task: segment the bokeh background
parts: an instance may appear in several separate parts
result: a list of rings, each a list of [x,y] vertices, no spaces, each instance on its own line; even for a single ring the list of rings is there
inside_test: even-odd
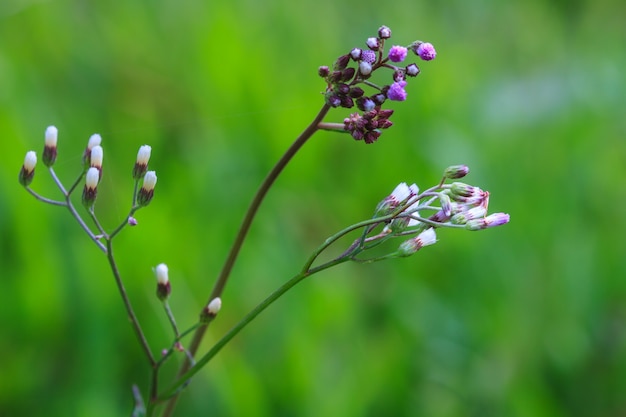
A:
[[[167,262],[173,287],[171,305],[182,328],[193,323],[207,296],[254,190],[277,159],[321,107],[323,84],[316,69],[364,42],[383,23],[394,31],[390,44],[407,44],[417,39],[433,42],[439,54],[408,87],[408,101],[395,104],[394,125],[369,147],[344,135],[322,132],[313,138],[285,171],[263,205],[223,297],[224,306],[203,347],[204,351],[262,299],[299,269],[312,250],[334,232],[370,216],[376,204],[401,181],[430,187],[448,164],[466,163],[473,169],[466,181],[491,191],[491,210],[511,213],[507,227],[476,233],[441,230],[438,243],[409,258],[370,265],[346,264],[305,281],[270,308],[215,358],[184,392],[177,410],[179,416],[626,416],[626,185],[626,76],[626,3],[617,0],[392,2],[316,0],[151,1],[3,0],[0,4],[0,374],[0,416],[97,416],[130,415],[133,382],[146,392],[149,368],[134,338],[105,259],[63,209],[38,203],[19,186],[16,178],[26,150],[42,151],[44,129],[53,123],[59,130],[59,155],[55,170],[67,184],[76,177],[87,138],[96,131],[103,136],[104,174],[96,209],[108,229],[126,216],[132,188],[130,173],[138,147],[150,143],[159,180],[152,205],[137,214],[139,225],[118,236],[116,254],[132,300],[155,353],[168,345],[172,334],[156,296],[152,266]],[[54,185],[40,164],[32,187],[48,197],[59,197]],[[346,114],[337,109],[325,120],[340,122]],[[165,382],[177,363],[164,369]]]

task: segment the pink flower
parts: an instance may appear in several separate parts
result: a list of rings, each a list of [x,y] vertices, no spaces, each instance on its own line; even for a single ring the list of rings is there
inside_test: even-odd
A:
[[[407,94],[404,88],[408,82],[405,81],[401,81],[397,82],[394,82],[390,87],[387,93],[388,100],[398,101],[402,101],[406,100]]]
[[[389,54],[389,59],[393,62],[397,62],[395,63],[401,62],[406,58],[407,54],[407,48],[400,46],[394,46],[390,49]]]
[[[428,61],[435,59],[436,55],[436,51],[434,47],[431,43],[422,43],[418,45],[417,52],[416,50],[418,56],[423,60]]]

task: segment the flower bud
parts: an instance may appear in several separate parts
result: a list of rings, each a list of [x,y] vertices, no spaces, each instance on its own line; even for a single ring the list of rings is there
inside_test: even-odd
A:
[[[445,169],[444,173],[444,177],[448,179],[458,179],[462,178],[468,174],[469,172],[469,167],[466,165],[453,165]]]
[[[90,167],[91,167],[97,168],[99,172],[100,171],[102,170],[103,154],[103,148],[99,145],[95,145],[91,150],[90,159],[89,157]]]
[[[467,222],[465,228],[471,231],[475,231],[498,226],[503,225],[509,222],[510,218],[509,214],[503,213],[495,213],[483,218],[479,219],[471,220]]]
[[[423,247],[436,243],[436,234],[434,228],[431,227],[422,232],[414,238],[408,240],[402,243],[398,249],[398,255],[404,257],[409,256],[413,254]]]
[[[330,71],[328,66],[320,66],[318,69],[318,75],[323,78],[327,77],[329,75]]]
[[[102,140],[100,135],[98,134],[93,134],[89,139],[88,144],[84,152],[83,157],[83,161],[84,165],[89,166],[90,166],[90,164],[91,152],[94,146],[98,146],[100,145]]]
[[[42,157],[42,161],[46,166],[51,167],[54,163],[56,159],[57,155],[57,138],[58,132],[57,128],[53,126],[49,126],[46,130],[45,135],[45,144],[43,153]]]
[[[151,155],[151,147],[148,145],[142,145],[139,149],[137,156],[136,162],[133,169],[133,179],[137,180],[141,179],[145,174],[147,170],[148,163]]]
[[[24,162],[18,177],[19,181],[22,186],[27,187],[32,181],[34,177],[34,171],[37,161],[37,157],[35,151],[28,151],[25,156]]]
[[[147,171],[143,179],[143,184],[141,188],[138,193],[137,200],[138,205],[143,207],[148,205],[153,197],[154,191],[155,186],[157,181],[157,177],[154,171]]]
[[[413,77],[418,75],[420,71],[419,67],[415,64],[414,63],[409,65],[408,65],[405,70],[407,75]]]
[[[94,167],[90,167],[86,174],[85,183],[82,199],[83,205],[88,208],[92,207],[96,199],[97,193],[97,186],[99,181],[100,175],[100,171]]]
[[[168,272],[168,268],[166,264],[162,263],[156,266],[155,271],[157,282],[157,288],[156,293],[159,300],[164,301],[168,298],[171,292],[171,285],[169,281]]]
[[[216,297],[210,301],[208,305],[204,308],[200,315],[200,321],[203,323],[207,323],[211,321],[217,315],[221,308],[222,302],[220,298]]]
[[[435,59],[436,55],[436,51],[434,47],[431,43],[420,43],[417,48],[416,51],[417,55],[423,60],[428,61]]]
[[[369,63],[365,61],[361,61],[359,64],[359,70],[362,75],[366,76],[371,74],[372,70],[372,65]]]
[[[379,38],[383,39],[387,39],[391,37],[391,31],[389,27],[383,25],[379,28],[378,33]]]
[[[374,37],[371,37],[367,39],[366,44],[371,50],[376,51],[379,49],[380,45],[378,38]]]

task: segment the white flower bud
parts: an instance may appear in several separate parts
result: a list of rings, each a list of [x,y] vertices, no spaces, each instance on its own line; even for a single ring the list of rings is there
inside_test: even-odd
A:
[[[103,156],[103,148],[99,145],[95,145],[91,150],[90,162],[90,166],[93,167],[100,169],[102,168]]]
[[[56,127],[54,126],[50,126],[46,129],[45,136],[45,145],[46,147],[55,148],[57,145],[57,141],[58,131]]]

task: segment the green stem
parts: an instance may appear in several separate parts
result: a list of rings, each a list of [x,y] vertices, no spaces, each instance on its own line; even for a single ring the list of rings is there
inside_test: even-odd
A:
[[[319,126],[330,109],[330,105],[324,104],[320,111],[310,124],[291,145],[265,178],[256,193],[245,215],[237,235],[215,284],[208,300],[207,304],[216,297],[220,297],[223,291],[252,222],[264,198],[278,176],[293,157],[298,151],[319,128]],[[196,330],[189,349],[190,354],[194,356],[203,338],[207,328],[206,324],[201,326]],[[177,400],[178,395],[174,395],[170,400],[162,416],[167,417],[171,416]],[[181,367],[178,374],[179,377],[186,373],[190,366],[190,361],[185,361]]]
[[[350,260],[348,257],[331,261],[325,264],[310,270],[303,271],[293,277],[271,294],[251,311],[227,333],[203,356],[173,384],[162,394],[157,399],[157,401],[163,401],[178,394],[179,388],[185,384],[189,379],[202,369],[221,349],[262,312],[284,294],[304,279],[316,273]]]
[[[150,349],[147,341],[136,316],[133,309],[124,286],[117,266],[115,261],[113,251],[112,242],[109,238],[107,241],[106,251],[107,257],[117,285],[128,315],[129,320],[142,347],[146,356],[148,359],[151,367],[155,367],[157,363]]]

